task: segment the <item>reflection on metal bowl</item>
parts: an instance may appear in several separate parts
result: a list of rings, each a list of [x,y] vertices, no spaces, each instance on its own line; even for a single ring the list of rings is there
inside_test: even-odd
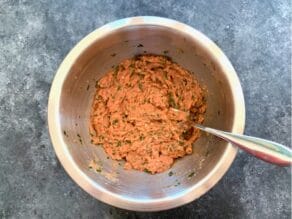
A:
[[[96,81],[114,65],[137,54],[166,54],[179,64],[194,73],[199,82],[207,88],[207,109],[204,125],[237,133],[243,133],[245,118],[245,106],[241,86],[235,71],[229,61],[220,49],[209,39],[201,33],[186,25],[173,20],[162,18],[145,16],[122,19],[108,24],[91,33],[79,42],[71,51],[60,65],[52,85],[49,99],[48,114],[49,130],[53,145],[57,155],[64,168],[78,185],[97,199],[120,208],[141,211],[155,211],[173,208],[191,202],[205,193],[215,185],[229,168],[237,153],[237,149],[231,145],[214,137],[204,134],[195,142],[193,154],[177,160],[170,170],[159,174],[153,175],[133,170],[129,171],[123,169],[119,162],[108,159],[102,147],[90,144],[89,125],[89,115]],[[89,167],[92,163],[103,171],[93,171]]]

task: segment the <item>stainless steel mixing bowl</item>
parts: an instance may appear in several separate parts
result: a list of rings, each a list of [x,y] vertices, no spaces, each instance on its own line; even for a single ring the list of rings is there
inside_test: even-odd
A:
[[[209,39],[201,33],[191,27],[176,21],[163,18],[146,16],[122,19],[108,24],[91,33],[79,42],[70,52],[59,67],[50,91],[48,110],[48,119],[50,135],[56,153],[65,170],[80,187],[96,198],[111,205],[127,209],[141,211],[154,211],[173,208],[189,202],[201,196],[214,186],[229,168],[237,153],[237,149],[231,145],[214,137],[203,134],[201,138],[194,144],[194,153],[176,161],[171,170],[154,175],[136,171],[125,171],[117,162],[108,158],[101,146],[95,146],[90,143],[89,126],[89,115],[96,81],[114,65],[127,58],[144,53],[165,54],[184,67],[194,73],[203,86],[207,87],[207,111],[204,125],[241,134],[244,130],[245,116],[245,107],[242,89],[237,76],[230,62],[219,48]],[[101,173],[88,168],[93,159],[103,168]]]

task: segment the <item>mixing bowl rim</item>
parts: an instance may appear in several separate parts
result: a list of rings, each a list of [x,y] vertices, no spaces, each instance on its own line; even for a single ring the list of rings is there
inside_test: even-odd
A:
[[[218,46],[202,33],[195,29],[185,24],[171,19],[151,16],[140,16],[121,19],[107,24],[95,30],[82,39],[67,55],[59,67],[52,84],[49,97],[48,108],[48,123],[50,136],[55,151],[59,160],[66,171],[76,183],[88,193],[94,197],[104,202],[114,206],[131,210],[142,211],[154,211],[170,209],[185,204],[198,198],[214,186],[222,177],[229,168],[237,153],[237,149],[229,144],[218,162],[210,172],[201,180],[196,184],[189,188],[175,195],[168,197],[156,199],[136,199],[116,194],[104,189],[87,176],[76,164],[70,155],[67,144],[63,140],[59,114],[62,88],[67,76],[75,62],[82,53],[96,41],[119,29],[131,26],[151,25],[164,27],[174,29],[198,41],[219,63],[230,84],[234,103],[234,121],[231,131],[237,133],[243,133],[245,122],[245,106],[243,93],[239,79],[231,63]]]

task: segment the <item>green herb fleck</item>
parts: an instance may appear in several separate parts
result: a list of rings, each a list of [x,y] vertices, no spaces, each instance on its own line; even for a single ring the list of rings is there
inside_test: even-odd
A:
[[[97,100],[102,100],[102,97],[100,95],[96,95],[95,98]]]
[[[95,171],[97,172],[101,172],[102,171],[101,168],[96,168]]]
[[[118,123],[118,119],[114,119],[112,123],[112,125],[116,125]]]
[[[207,150],[205,155],[206,157],[209,156],[210,152],[207,148]]]
[[[168,79],[167,74],[166,70],[165,72],[164,70],[163,75],[166,80]]]
[[[113,78],[117,78],[117,75],[119,71],[119,65],[117,65],[114,70],[113,76],[115,77]]]
[[[141,142],[143,140],[146,138],[142,135],[141,134],[139,138]]]
[[[184,145],[184,142],[180,141],[179,140],[179,145],[182,146]]]
[[[168,50],[164,50],[163,52],[164,54],[168,54],[170,52]]]
[[[122,145],[121,141],[118,141],[117,143],[117,147],[120,147]]]
[[[170,93],[172,92],[168,93],[168,100],[169,106],[173,108],[177,108],[177,105],[174,99],[174,97],[172,93]]]
[[[183,82],[184,86],[187,86],[188,82],[184,77]]]
[[[181,134],[182,139],[187,140],[189,140],[192,136],[194,129],[192,126],[191,128],[190,128],[187,130],[183,131],[182,136]]]
[[[129,140],[124,141],[128,144],[129,144],[133,143]]]
[[[132,68],[130,71],[130,78],[132,78],[135,73],[135,72]]]
[[[89,83],[86,89],[88,91],[90,87]]]
[[[194,176],[195,172],[191,172],[188,176],[188,178],[190,178]]]
[[[82,139],[80,135],[81,134],[77,134],[78,139],[81,144],[83,144]]]
[[[138,75],[140,79],[144,79],[145,75],[142,73],[138,73]]]
[[[99,84],[99,80],[97,80],[95,84],[95,88],[98,88],[96,89],[100,88]]]
[[[141,82],[139,80],[138,85],[139,88],[142,92],[143,90],[143,86]]]
[[[120,65],[120,70],[123,70],[121,71],[125,70],[125,69],[124,65]]]
[[[171,170],[168,174],[168,176],[172,176],[174,174]]]
[[[146,173],[151,174],[151,170],[150,172],[149,170],[145,168],[144,171]]]
[[[141,44],[138,44],[137,47],[145,47]]]
[[[63,133],[65,136],[68,136],[67,132],[64,130]]]

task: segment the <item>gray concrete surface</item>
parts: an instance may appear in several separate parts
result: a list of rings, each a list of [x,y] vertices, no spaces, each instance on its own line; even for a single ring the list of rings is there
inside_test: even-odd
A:
[[[243,153],[239,153],[231,168],[223,179],[208,193],[198,200],[179,208],[161,212],[150,213],[134,212],[118,209],[95,200],[79,188],[66,174],[56,158],[48,134],[46,117],[49,88],[56,70],[67,52],[82,38],[90,32],[108,22],[119,18],[140,15],[154,15],[172,18],[186,23],[200,30],[216,42],[229,57],[240,77],[246,99],[247,113],[246,134],[270,139],[291,146],[291,4],[288,0],[282,1],[239,0],[235,1],[222,0],[200,1],[181,0],[159,1],[112,0],[108,1],[59,0],[51,1],[0,0],[0,218],[274,218],[291,218],[291,169],[278,167],[267,164]]]

